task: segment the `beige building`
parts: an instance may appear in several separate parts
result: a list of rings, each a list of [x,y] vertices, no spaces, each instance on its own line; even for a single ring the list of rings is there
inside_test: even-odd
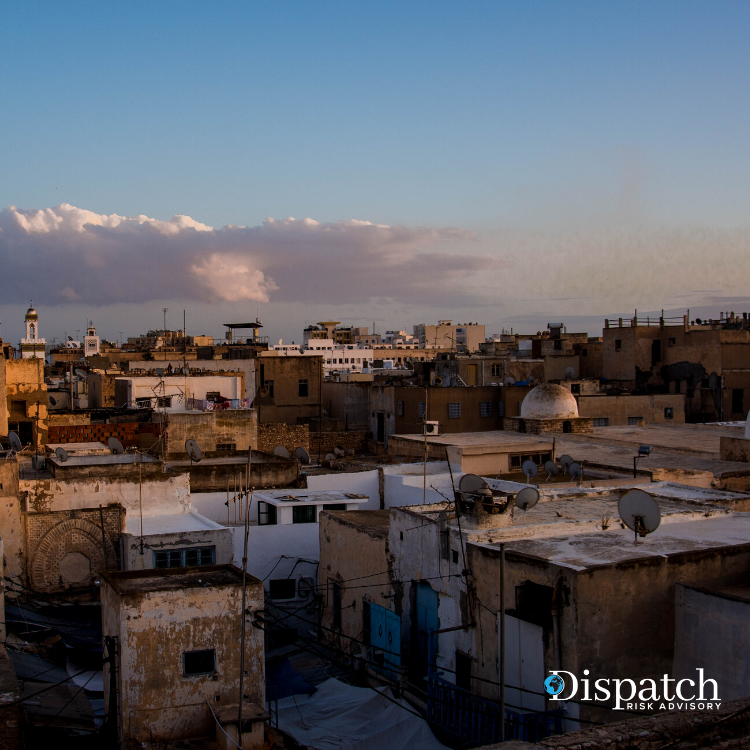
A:
[[[47,430],[48,405],[47,387],[44,380],[44,360],[36,357],[23,359],[5,359],[5,376],[6,406],[8,414],[8,429],[17,432],[23,445],[37,445],[40,449],[47,441]]]
[[[265,703],[265,681],[263,631],[255,619],[264,607],[263,584],[254,577],[247,575],[245,614],[242,610],[242,572],[229,564],[202,568],[110,573],[102,575],[101,596],[105,660],[104,677],[105,712],[109,711],[110,680],[117,679],[119,744],[129,747],[133,743],[147,747],[160,747],[161,743],[215,735],[216,722],[212,713],[233,705],[237,711],[241,668],[242,620],[244,616],[245,641],[243,694],[247,703],[262,707]]]
[[[463,323],[454,325],[451,320],[440,320],[437,325],[418,324],[414,326],[413,335],[418,341],[420,348],[439,348],[457,352],[470,353],[478,352],[481,344],[485,342],[485,326],[477,323]]]

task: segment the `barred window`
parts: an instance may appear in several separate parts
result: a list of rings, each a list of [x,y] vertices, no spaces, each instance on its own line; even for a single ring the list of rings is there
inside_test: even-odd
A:
[[[423,418],[424,418],[425,414],[425,402],[419,402],[418,405],[418,417]]]
[[[480,404],[480,417],[492,417],[492,401],[481,401]]]
[[[215,563],[215,547],[211,546],[210,547],[188,548],[154,551],[154,568],[169,568],[190,567],[212,565]]]
[[[609,418],[594,418],[593,421],[593,426],[596,427],[604,427],[609,426]]]
[[[448,403],[448,418],[461,418],[461,402]]]

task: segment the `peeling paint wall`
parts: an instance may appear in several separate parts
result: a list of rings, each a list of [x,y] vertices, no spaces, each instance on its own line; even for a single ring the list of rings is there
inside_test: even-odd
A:
[[[216,529],[209,529],[197,531],[154,534],[149,534],[148,520],[144,518],[143,554],[141,554],[141,537],[133,534],[126,533],[122,535],[123,555],[124,570],[142,570],[154,568],[154,552],[171,549],[215,546],[215,565],[233,564],[233,539],[232,530],[228,528]]]

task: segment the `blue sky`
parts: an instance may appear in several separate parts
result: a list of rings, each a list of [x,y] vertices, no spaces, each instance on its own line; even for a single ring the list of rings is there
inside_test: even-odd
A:
[[[601,317],[634,307],[721,306],[722,298],[742,296],[731,273],[717,270],[707,283],[700,265],[725,251],[730,259],[745,255],[750,197],[750,4],[737,2],[249,3],[24,3],[5,3],[0,16],[0,206],[31,210],[69,204],[101,215],[146,216],[165,221],[178,214],[217,228],[229,225],[260,226],[266,218],[309,217],[325,224],[354,219],[410,228],[459,227],[466,232],[438,251],[497,260],[478,274],[475,260],[453,279],[453,288],[467,288],[467,305],[415,295],[413,286],[368,294],[366,263],[341,283],[354,284],[362,273],[361,305],[323,293],[316,299],[286,299],[278,266],[261,268],[280,290],[260,299],[211,301],[197,293],[119,303],[115,308],[78,292],[65,303],[40,287],[37,304],[60,326],[92,315],[110,336],[159,324],[161,306],[189,307],[203,326],[218,334],[221,316],[261,307],[272,337],[295,338],[304,320],[332,313],[355,323],[378,319],[383,329],[443,317],[482,320],[495,330],[511,319],[535,326],[548,315]],[[644,292],[627,261],[616,274],[595,273],[591,289],[569,293],[565,251],[586,269],[587,257],[621,263],[633,246],[652,245],[667,261],[679,263],[686,237],[695,279],[684,268],[666,291],[656,277]],[[5,339],[18,336],[20,295],[28,297],[29,269],[10,267],[0,284],[0,311]],[[559,295],[547,285],[528,285],[551,253],[558,257]],[[337,272],[338,261],[320,262],[323,279]],[[57,246],[51,241],[40,247],[39,262]],[[586,305],[566,301],[583,295]],[[472,291],[485,286],[481,301]]]

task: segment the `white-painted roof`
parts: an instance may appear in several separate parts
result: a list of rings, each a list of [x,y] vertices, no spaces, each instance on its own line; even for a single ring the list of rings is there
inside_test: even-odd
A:
[[[262,501],[277,506],[283,506],[288,505],[297,506],[303,503],[319,505],[326,504],[366,504],[369,500],[369,496],[340,491],[328,490],[317,491],[300,489],[302,490],[279,490],[260,492],[254,492],[253,500]]]
[[[219,530],[227,528],[195,512],[184,513],[144,516],[143,523],[143,537],[158,535],[202,531]],[[140,519],[137,514],[129,514],[127,520],[127,533],[136,536],[141,536],[141,528]]]

